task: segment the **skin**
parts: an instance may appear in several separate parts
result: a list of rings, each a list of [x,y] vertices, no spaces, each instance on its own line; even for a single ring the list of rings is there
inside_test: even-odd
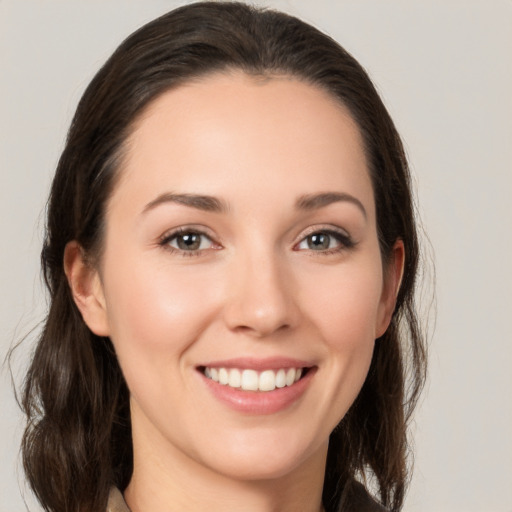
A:
[[[367,375],[376,338],[384,333],[391,318],[403,266],[403,245],[397,241],[388,268],[383,268],[377,237],[374,198],[359,131],[346,109],[322,90],[286,76],[263,80],[232,72],[211,76],[167,92],[154,101],[135,125],[117,184],[108,203],[104,252],[97,268],[87,265],[76,242],[68,244],[65,257],[66,272],[78,307],[93,333],[111,337],[130,390],[134,451],[134,474],[124,496],[133,512],[242,510],[252,512],[320,510],[324,468],[329,435],[353,403]],[[238,357],[265,358],[278,356],[305,359],[314,369],[306,390],[293,404],[272,414],[249,414],[234,410],[211,394],[197,365]],[[200,250],[186,254],[171,235],[175,228],[202,230]],[[222,207],[218,212],[175,201],[161,194],[193,194],[217,198]],[[304,209],[304,196],[327,193],[345,194],[335,201],[320,201]],[[328,249],[312,245],[311,233],[341,232],[341,238],[328,234]]]

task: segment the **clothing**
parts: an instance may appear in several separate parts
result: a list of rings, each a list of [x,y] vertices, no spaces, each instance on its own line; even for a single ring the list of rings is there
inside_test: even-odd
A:
[[[357,481],[353,480],[351,486],[350,485],[352,498],[350,510],[356,512],[387,512],[386,508],[379,504],[373,499],[364,486]],[[342,506],[340,502],[340,510]]]
[[[112,487],[110,491],[106,512],[130,512],[129,508],[128,508],[120,491],[116,487]]]
[[[355,482],[352,487],[353,491],[353,496],[355,499],[354,504],[358,508],[352,508],[351,512],[386,512],[386,509],[373,500],[364,487],[360,483]],[[129,508],[128,508],[121,493],[117,488],[113,487],[110,492],[107,508],[105,512],[130,512]]]

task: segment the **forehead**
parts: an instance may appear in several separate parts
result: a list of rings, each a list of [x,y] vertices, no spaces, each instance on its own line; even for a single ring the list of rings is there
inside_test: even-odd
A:
[[[311,187],[319,191],[345,186],[343,178],[349,178],[357,187],[371,189],[362,140],[358,127],[346,108],[329,93],[320,88],[288,76],[252,77],[237,71],[207,76],[170,90],[153,100],[136,122],[128,141],[116,191],[123,188],[123,182],[129,182],[139,193],[159,188],[222,195],[234,190],[239,195],[254,192],[254,185],[260,187],[262,193],[268,193],[273,186],[281,187],[288,182],[287,190],[295,187],[297,194],[310,192]]]

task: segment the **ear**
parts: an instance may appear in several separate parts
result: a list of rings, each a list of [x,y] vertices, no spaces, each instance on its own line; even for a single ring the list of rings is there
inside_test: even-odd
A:
[[[64,253],[64,269],[71,291],[74,301],[80,311],[84,321],[94,334],[100,336],[109,336],[109,330],[106,303],[103,291],[103,287],[98,272],[86,259],[83,249],[75,240],[66,245]]]
[[[393,246],[389,261],[384,271],[384,280],[382,293],[380,301],[377,319],[375,337],[378,338],[384,334],[388,327],[391,321],[400,287],[404,271],[405,255],[405,250],[403,240],[397,240]]]

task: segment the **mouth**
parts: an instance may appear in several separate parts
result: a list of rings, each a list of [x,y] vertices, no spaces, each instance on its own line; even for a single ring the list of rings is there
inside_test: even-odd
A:
[[[299,403],[311,385],[319,367],[307,361],[284,357],[262,358],[241,357],[222,361],[206,362],[196,368],[198,374],[211,394],[223,404],[236,412],[248,415],[265,415],[286,411],[294,404]]]
[[[205,377],[217,383],[240,391],[255,392],[270,392],[275,390],[293,386],[297,382],[305,377],[311,369],[310,367],[290,367],[274,369],[264,369],[260,371],[253,369],[201,366],[198,369]]]

